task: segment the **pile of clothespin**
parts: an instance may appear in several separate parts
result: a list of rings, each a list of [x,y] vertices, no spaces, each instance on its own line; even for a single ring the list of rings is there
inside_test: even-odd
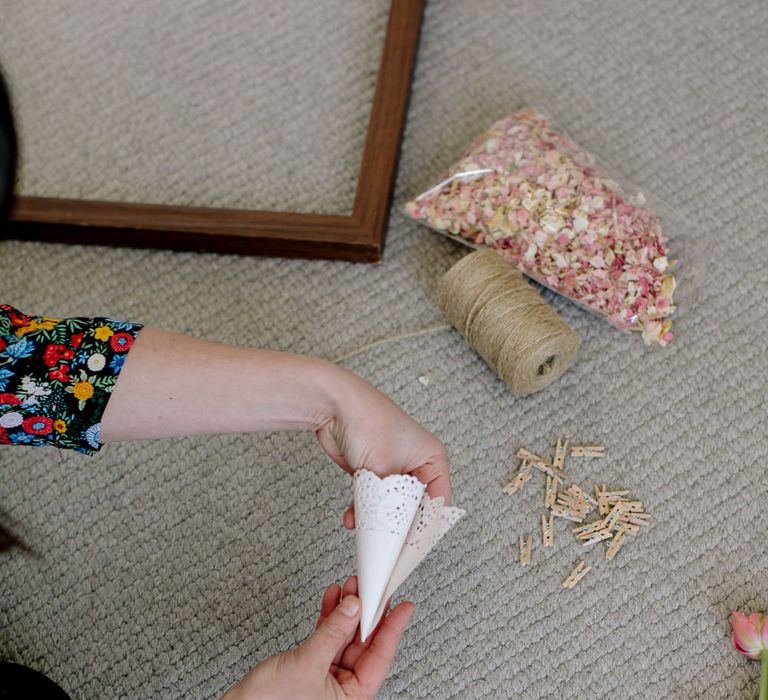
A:
[[[530,480],[535,469],[547,475],[544,503],[549,515],[541,515],[542,545],[550,548],[554,543],[554,516],[580,524],[571,530],[578,541],[587,546],[606,541],[606,558],[612,561],[628,536],[635,536],[641,527],[649,525],[650,515],[645,512],[641,501],[630,500],[627,490],[609,491],[606,486],[594,486],[594,497],[575,483],[560,492],[560,483],[568,478],[564,468],[569,449],[568,439],[558,438],[554,455],[551,462],[523,448],[518,449],[517,455],[521,462],[516,477],[502,489],[509,495],[522,491]],[[603,445],[572,445],[570,449],[570,457],[605,457],[605,451]],[[581,560],[562,584],[565,588],[573,588],[592,568]],[[531,562],[532,535],[519,536],[520,564],[527,565]],[[584,521],[595,510],[603,517],[589,522]]]

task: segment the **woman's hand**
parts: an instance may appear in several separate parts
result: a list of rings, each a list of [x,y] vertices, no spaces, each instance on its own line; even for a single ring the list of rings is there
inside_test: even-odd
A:
[[[373,700],[384,681],[395,654],[397,646],[415,606],[408,602],[399,604],[385,616],[363,645],[357,631],[360,614],[360,602],[357,596],[357,577],[350,577],[342,588],[335,584],[329,587],[323,596],[320,615],[314,633],[295,649],[270,657],[256,666],[238,683],[230,688],[220,700]]]
[[[334,385],[334,415],[316,432],[318,440],[325,451],[339,466],[351,473],[355,470],[364,467],[382,476],[397,473],[412,474],[425,484],[430,497],[442,496],[447,506],[451,499],[451,494],[447,450],[441,442],[412,419],[387,397],[368,383],[350,372],[336,368],[338,373]],[[351,505],[344,516],[344,524],[350,528],[354,527],[353,509]]]

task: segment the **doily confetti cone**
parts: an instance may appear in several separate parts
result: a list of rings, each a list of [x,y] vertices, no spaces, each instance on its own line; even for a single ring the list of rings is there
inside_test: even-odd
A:
[[[442,498],[431,499],[425,492],[425,485],[414,477],[405,475],[392,475],[382,479],[368,470],[362,469],[355,472],[354,489],[358,575],[358,587],[362,605],[361,624],[361,639],[365,640],[381,618],[387,601],[443,536],[466,513],[462,509],[444,506]]]

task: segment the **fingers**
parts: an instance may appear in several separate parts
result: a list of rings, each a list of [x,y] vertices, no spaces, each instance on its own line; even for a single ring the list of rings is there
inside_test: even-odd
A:
[[[341,665],[345,654],[351,648],[356,637],[359,637],[359,626],[356,626],[348,636],[345,644],[335,657],[333,663],[337,666]],[[358,596],[358,581],[357,576],[350,576],[345,582],[341,590],[342,599],[347,596]]]
[[[342,588],[337,584],[333,584],[327,588],[322,599],[320,613],[315,628],[317,629],[324,619],[328,617],[331,613],[339,604]]]
[[[341,597],[350,595],[357,596],[357,577],[353,576],[348,578],[343,587],[337,584],[333,584],[327,588],[323,596],[320,614],[316,623],[315,629],[317,629],[339,604]],[[332,663],[337,667],[342,661],[343,656],[353,641],[358,628],[354,628],[347,638],[346,643],[343,647],[335,656]]]
[[[414,603],[404,602],[395,607],[389,614],[373,637],[370,645],[360,656],[355,666],[355,673],[359,682],[368,690],[376,692],[384,682],[396,652],[398,644],[415,608]]]
[[[354,503],[351,503],[347,509],[344,514],[343,519],[344,526],[348,529],[355,529],[355,516]]]
[[[316,436],[321,446],[328,456],[342,468],[349,473],[353,473],[353,470],[345,458],[338,446],[331,432],[331,422],[329,422],[316,431]]]
[[[449,506],[451,503],[452,497],[450,481],[450,477],[447,473],[440,474],[428,482],[426,490],[431,499],[442,496],[444,500],[444,505]]]
[[[349,669],[353,669],[361,655],[365,652],[386,620],[388,613],[389,615],[392,596],[387,601],[384,607],[384,612],[381,617],[376,626],[368,636],[365,642],[361,641],[359,627],[356,633],[354,643],[350,644],[345,650],[340,660],[340,665],[345,668]]]
[[[444,505],[450,505],[451,501],[451,487],[447,454],[444,450],[443,453],[437,456],[435,460],[411,470],[409,473],[416,477],[426,485],[426,490],[431,499],[442,495],[444,501]]]
[[[355,633],[359,620],[361,607],[359,598],[351,595],[343,598],[340,604],[324,619],[320,623],[315,631],[297,650],[304,660],[319,670],[326,672],[334,661],[344,650]]]
[[[358,593],[358,576],[352,576],[347,579],[342,588],[342,596],[352,595],[357,597]]]

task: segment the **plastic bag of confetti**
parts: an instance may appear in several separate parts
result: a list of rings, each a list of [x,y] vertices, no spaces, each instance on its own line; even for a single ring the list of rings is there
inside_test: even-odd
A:
[[[550,124],[550,119],[533,109],[525,109],[497,122],[470,145],[463,158],[453,165],[438,183],[405,205],[407,215],[472,247],[494,247],[533,280],[570,299],[622,330],[641,332],[645,343],[665,346],[672,340],[671,317],[677,307],[673,299],[676,283],[666,237],[662,230],[662,217],[667,224],[669,213],[659,214],[663,207],[611,179],[595,158]]]

